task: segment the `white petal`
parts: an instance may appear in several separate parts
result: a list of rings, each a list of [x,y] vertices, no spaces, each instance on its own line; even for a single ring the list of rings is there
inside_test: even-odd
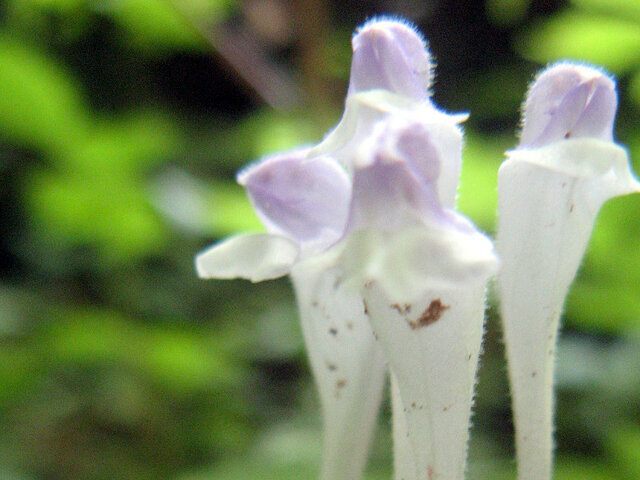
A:
[[[326,268],[318,258],[296,264],[291,274],[301,315],[302,328],[315,380],[319,390],[324,420],[324,451],[321,479],[326,480],[355,480],[361,476],[367,457],[370,442],[376,423],[386,371],[386,365],[380,350],[376,343],[365,313],[362,297],[358,293],[340,282],[336,272]]]
[[[369,230],[359,232],[351,236],[344,246],[339,263],[352,275],[355,282],[363,284],[373,280],[379,283],[393,301],[410,300],[423,297],[425,291],[456,286],[471,286],[483,283],[497,270],[498,263],[491,241],[483,235],[475,231],[461,230],[454,228],[429,228],[424,226],[406,227],[399,232],[388,233]]]
[[[256,282],[280,277],[287,274],[297,259],[299,250],[298,246],[291,240],[280,236],[268,234],[257,234],[253,235],[241,235],[229,238],[205,250],[196,257],[196,267],[198,274],[201,278],[213,278],[222,279],[243,278]]]
[[[551,171],[556,171],[573,177],[596,180],[599,186],[593,190],[594,199],[601,203],[612,197],[638,191],[640,185],[631,172],[627,152],[622,148],[614,143],[590,138],[579,138],[556,142],[546,147],[535,149],[519,149],[507,152],[508,160],[502,164],[507,165],[512,162],[525,162],[540,166]]]
[[[413,449],[410,437],[408,421],[397,380],[396,375],[390,371],[391,385],[392,427],[393,441],[394,471],[394,478],[398,480],[417,480],[418,478],[416,461],[414,460]]]

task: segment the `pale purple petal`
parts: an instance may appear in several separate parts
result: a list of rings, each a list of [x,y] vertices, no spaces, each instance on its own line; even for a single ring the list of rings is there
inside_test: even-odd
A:
[[[358,153],[353,174],[353,186],[348,231],[366,228],[375,228],[385,231],[389,231],[443,216],[443,210],[437,194],[437,181],[441,168],[439,155],[431,140],[427,130],[420,124],[399,124],[390,119],[378,123],[372,135],[361,147]]]
[[[349,178],[343,168],[334,160],[325,156],[306,158],[307,149],[270,157],[243,171],[238,177],[238,181],[246,187],[249,197],[259,216],[271,232],[280,233],[294,239],[302,244],[312,244],[322,248],[328,246],[342,235],[346,222],[351,189]]]
[[[352,39],[353,55],[348,95],[372,89],[383,89],[421,101],[428,98],[428,91],[432,78],[430,56],[424,40],[417,31],[405,23],[392,20],[375,20],[365,24]]]
[[[606,83],[595,87],[590,100],[579,120],[573,128],[573,137],[591,137],[607,141],[613,141],[613,129],[615,116],[617,108],[617,97],[615,89],[610,88]]]
[[[617,106],[617,96],[613,80],[598,70],[590,67],[563,63],[550,67],[539,76],[530,89],[524,109],[524,122],[521,138],[520,146],[526,148],[535,148],[568,138],[589,137],[609,141],[613,139],[613,126],[615,113]]]

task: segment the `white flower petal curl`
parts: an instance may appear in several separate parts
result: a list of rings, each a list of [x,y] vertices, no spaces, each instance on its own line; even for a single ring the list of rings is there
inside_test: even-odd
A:
[[[270,234],[245,234],[231,237],[210,247],[197,255],[195,262],[197,271],[200,278],[232,279],[237,278],[247,279],[254,282],[278,278],[287,274],[298,259],[299,251],[298,245],[286,237]]]
[[[393,301],[414,300],[422,297],[425,291],[462,285],[469,286],[485,282],[488,277],[498,269],[498,263],[491,241],[485,236],[475,231],[462,231],[457,228],[429,228],[422,226],[416,226],[397,232],[388,233],[371,229],[361,231],[352,235],[344,245],[337,262],[349,275],[350,281],[356,284],[365,284],[374,280]]]

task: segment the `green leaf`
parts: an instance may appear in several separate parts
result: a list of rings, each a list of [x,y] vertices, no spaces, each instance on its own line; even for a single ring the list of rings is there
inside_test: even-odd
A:
[[[640,60],[640,23],[634,23],[626,18],[618,19],[612,17],[582,13],[573,10],[569,10],[529,28],[516,39],[516,48],[525,58],[542,63],[566,59],[589,62],[600,65],[617,74],[625,73],[638,64]]]
[[[487,0],[486,5],[486,10],[488,18],[495,24],[502,26],[507,26],[512,25],[522,20],[526,16],[531,0]]]
[[[504,152],[515,144],[515,139],[510,137],[485,137],[469,132],[465,135],[464,159],[460,183],[458,202],[458,209],[472,220],[481,228],[488,231],[493,231],[495,227],[497,202],[497,171],[504,158]]]
[[[130,178],[117,175],[102,175],[97,170],[94,175],[65,175],[49,172],[39,172],[30,177],[26,186],[26,199],[35,227],[41,227],[42,235],[57,248],[68,248],[87,244],[98,248],[99,260],[118,263],[157,252],[163,247],[167,239],[167,233],[152,207],[147,202],[144,190]]]
[[[114,18],[119,25],[126,31],[129,41],[135,46],[147,52],[163,52],[177,48],[196,50],[203,50],[210,47],[206,39],[189,20],[203,21],[207,24],[222,20],[232,2],[223,0],[212,1],[196,0],[177,1],[173,2],[165,0],[112,0],[104,2],[103,10]]]
[[[601,463],[590,460],[579,459],[567,459],[561,457],[557,459],[554,471],[554,479],[557,480],[615,480],[617,477],[611,467]]]
[[[33,172],[27,179],[24,195],[34,226],[41,227],[45,237],[63,248],[87,244],[97,247],[103,260],[119,262],[159,252],[165,245],[167,233],[162,221],[150,203],[146,175],[149,169],[176,152],[180,138],[173,123],[162,117],[148,112],[139,112],[128,116],[95,123],[90,129],[91,135],[71,146],[68,151],[54,157],[59,168]]]
[[[633,75],[630,82],[629,89],[629,96],[637,106],[640,106],[640,71],[636,71]]]
[[[63,364],[72,364],[92,367],[116,364],[121,365],[164,388],[176,393],[183,393],[196,390],[210,390],[214,388],[229,388],[241,382],[244,377],[242,369],[231,361],[226,351],[218,346],[219,342],[200,332],[155,325],[139,325],[117,313],[103,310],[70,311],[64,319],[57,319],[44,329],[39,340],[44,355],[51,361]]]
[[[566,311],[566,323],[575,322],[574,326],[584,331],[590,331],[599,333],[618,334],[636,330],[640,327],[640,298],[634,285],[625,285],[625,279],[621,278],[616,282],[606,282],[592,283],[582,280],[577,281],[573,286],[567,300]]]
[[[620,473],[620,478],[629,479],[635,479],[640,478],[640,426],[630,423],[610,432],[608,438],[608,446],[615,460],[617,469]]]
[[[640,21],[640,3],[636,0],[571,0],[571,3],[577,7],[592,12],[599,12],[616,16],[623,19],[632,19],[636,21]]]
[[[55,152],[65,151],[86,135],[87,117],[83,100],[79,94],[79,87],[75,80],[51,58],[33,48],[6,37],[0,37],[0,97],[0,132],[10,140],[34,147]]]
[[[210,212],[212,221],[213,231],[221,236],[234,233],[250,231],[253,232],[261,232],[266,230],[257,216],[243,188],[235,183],[216,181],[212,183],[213,199],[212,208]]]

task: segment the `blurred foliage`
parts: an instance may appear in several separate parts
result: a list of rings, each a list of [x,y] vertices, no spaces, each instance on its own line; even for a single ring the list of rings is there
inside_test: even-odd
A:
[[[321,429],[317,399],[308,370],[291,291],[286,279],[252,286],[245,282],[202,282],[196,278],[192,259],[201,248],[231,233],[263,229],[241,188],[233,182],[236,171],[264,154],[318,140],[339,117],[348,75],[350,31],[363,20],[379,13],[409,15],[426,34],[439,65],[435,100],[448,111],[469,111],[459,207],[490,234],[495,231],[496,173],[504,151],[516,145],[520,105],[528,83],[545,62],[568,59],[598,63],[617,75],[621,97],[616,134],[640,171],[640,8],[636,0],[485,0],[461,8],[456,1],[287,2],[279,0],[7,0],[0,5],[0,229],[0,478],[11,480],[132,479],[220,480],[314,478],[319,462]],[[566,307],[565,330],[559,345],[556,479],[640,479],[640,200],[632,196],[611,201],[602,210],[587,255]],[[498,318],[490,307],[485,351],[478,388],[469,478],[515,479],[509,404]],[[385,405],[368,472],[368,480],[390,478],[389,405]],[[260,93],[277,89],[294,107],[280,110]]]

